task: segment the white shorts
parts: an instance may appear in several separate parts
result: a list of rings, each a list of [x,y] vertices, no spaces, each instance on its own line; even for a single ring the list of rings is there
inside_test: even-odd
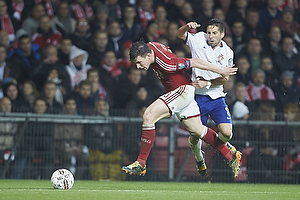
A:
[[[174,90],[167,93],[159,97],[167,106],[169,108],[170,114],[171,115],[176,114],[179,119],[184,119],[193,117],[200,116],[200,113],[199,108],[195,100],[194,99],[194,93],[195,89],[194,86],[188,85],[182,85]]]

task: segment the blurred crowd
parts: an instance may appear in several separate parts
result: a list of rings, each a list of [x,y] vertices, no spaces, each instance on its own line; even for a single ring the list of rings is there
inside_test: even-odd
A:
[[[231,77],[224,87],[227,93],[226,100],[234,119],[278,120],[299,121],[300,77],[300,0],[121,0],[0,0],[0,112],[24,112],[79,115],[103,115],[141,116],[146,107],[165,91],[152,70],[145,71],[137,70],[129,60],[129,50],[133,42],[140,40],[147,42],[154,41],[168,45],[178,57],[191,57],[190,50],[176,35],[178,28],[194,20],[202,25],[197,31],[205,31],[206,23],[212,18],[217,18],[224,22],[226,29],[224,40],[234,50],[234,62],[239,69],[237,75]],[[79,152],[84,152],[82,145]]]
[[[176,36],[177,29],[188,22],[195,21],[202,24],[198,31],[202,31],[209,19],[218,18],[224,22],[226,29],[224,40],[234,51],[234,62],[239,69],[238,74],[232,77],[225,87],[227,94],[226,100],[235,119],[247,119],[252,112],[256,112],[261,102],[266,101],[272,102],[275,107],[277,113],[283,113],[285,106],[289,103],[298,103],[300,98],[300,61],[299,57],[300,45],[300,14],[299,1],[269,0],[128,0],[121,1],[115,0],[19,0],[11,1],[0,0],[0,40],[0,77],[1,85],[0,98],[8,97],[12,104],[12,112],[34,112],[33,105],[37,98],[43,98],[46,102],[46,113],[62,113],[66,99],[75,98],[78,114],[90,115],[95,114],[96,101],[101,99],[106,101],[113,115],[137,116],[155,99],[163,93],[163,89],[151,70],[146,72],[134,69],[135,67],[129,60],[129,50],[133,42],[140,40],[160,42],[171,47],[172,51],[179,57],[191,57],[190,49]]]

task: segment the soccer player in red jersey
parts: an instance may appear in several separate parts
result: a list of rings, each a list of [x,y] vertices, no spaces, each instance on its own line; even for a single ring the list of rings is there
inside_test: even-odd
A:
[[[191,80],[187,72],[190,67],[194,67],[215,72],[223,76],[234,75],[238,69],[232,66],[221,68],[206,61],[196,58],[189,59],[187,58],[179,58],[166,46],[162,44],[154,42],[146,43],[142,41],[138,41],[133,44],[130,50],[130,60],[135,63],[138,69],[147,70],[151,67],[154,71],[157,77],[164,86],[166,93],[153,102],[145,111],[143,115],[142,133],[140,151],[137,161],[127,166],[123,166],[122,170],[130,174],[146,175],[146,161],[154,143],[155,137],[155,123],[161,119],[169,117],[174,114],[179,118],[190,134],[190,142],[195,145],[190,147],[195,155],[200,154],[201,150],[197,144],[199,144],[199,139],[201,139],[222,153],[223,155],[231,152],[227,146],[217,137],[217,133],[211,129],[202,125],[200,117],[200,112],[196,102],[194,99],[194,92],[195,88],[191,84]],[[232,160],[236,159],[234,155]],[[237,170],[239,167],[237,164]]]

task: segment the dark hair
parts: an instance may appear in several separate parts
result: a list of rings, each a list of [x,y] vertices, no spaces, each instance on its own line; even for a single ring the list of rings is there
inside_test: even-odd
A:
[[[223,33],[225,32],[225,27],[222,21],[218,19],[214,18],[210,20],[209,21],[207,26],[217,26],[218,27],[220,32]]]
[[[27,39],[27,38],[30,39],[31,42],[31,39],[29,35],[25,34],[24,34],[20,36],[18,40],[19,43],[22,41],[20,40]]]
[[[99,72],[97,68],[93,67],[91,68],[87,71],[87,75],[88,77],[90,73],[97,72],[99,75]]]
[[[130,55],[130,60],[133,61],[139,56],[144,57],[149,53],[151,53],[151,48],[143,41],[139,41],[134,43],[133,43],[131,47],[129,55]]]
[[[79,88],[81,88],[85,85],[91,86],[91,85],[90,81],[86,80],[82,80],[79,84]]]

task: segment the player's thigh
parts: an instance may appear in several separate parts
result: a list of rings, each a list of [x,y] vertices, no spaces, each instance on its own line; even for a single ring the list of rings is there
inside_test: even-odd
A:
[[[192,135],[200,136],[202,135],[204,126],[203,126],[201,121],[200,116],[195,117],[190,118],[182,119],[182,122],[185,127],[189,132]]]
[[[160,120],[161,119],[165,118],[170,116],[170,111],[166,104],[160,99],[158,99],[152,103],[145,111],[143,117],[143,124],[147,125],[149,124],[153,124]]]
[[[211,105],[211,109],[210,113],[209,113],[213,121],[218,125],[222,123],[225,123],[232,124],[231,115],[228,107],[225,101],[225,98],[217,98],[219,99],[212,100]]]

